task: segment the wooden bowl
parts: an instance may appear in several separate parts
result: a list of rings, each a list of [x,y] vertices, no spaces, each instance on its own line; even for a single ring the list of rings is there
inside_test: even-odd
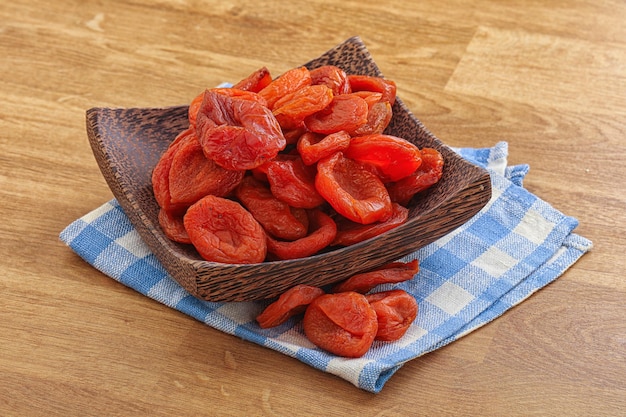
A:
[[[256,264],[223,264],[203,260],[192,246],[178,244],[168,239],[160,229],[157,217],[159,209],[152,192],[151,173],[161,155],[178,133],[188,126],[187,106],[160,108],[128,108],[124,109],[92,108],[86,114],[87,131],[91,147],[103,175],[116,198],[143,239],[173,278],[195,297],[211,301],[249,301],[275,297],[291,287],[300,283],[321,286],[342,280],[353,274],[374,268],[398,259],[432,242],[462,225],[482,208],[491,197],[491,184],[488,172],[465,161],[427,130],[398,97],[393,108],[394,116],[386,132],[406,139],[421,147],[432,147],[442,153],[445,163],[443,176],[437,184],[410,203],[409,219],[406,223],[384,234],[351,246],[305,258]],[[328,64],[339,66],[350,74],[363,74],[383,76],[360,39],[355,36],[304,65],[313,68]]]

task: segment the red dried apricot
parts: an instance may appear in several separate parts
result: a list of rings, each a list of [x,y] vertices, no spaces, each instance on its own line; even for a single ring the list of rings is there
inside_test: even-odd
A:
[[[274,109],[274,103],[287,94],[295,91],[303,87],[311,84],[311,78],[309,70],[305,67],[298,67],[289,70],[282,74],[265,87],[258,93],[267,100],[267,105],[270,109]]]
[[[207,91],[214,93],[220,94],[234,98],[252,101],[260,104],[263,106],[267,106],[266,100],[260,95],[256,93],[251,91],[238,89],[233,87],[230,88],[226,87],[220,88],[213,88]]]
[[[361,75],[349,75],[348,78],[351,88],[353,92],[362,91],[370,91],[382,93],[381,101],[386,101],[393,105],[395,101],[397,88],[394,81],[375,76]]]
[[[307,132],[301,135],[297,143],[297,150],[305,165],[313,165],[321,159],[332,155],[337,152],[347,149],[350,144],[351,136],[345,131],[340,131],[327,135],[311,132]]]
[[[255,71],[245,78],[234,84],[232,88],[237,89],[254,92],[257,93],[270,84],[272,80],[271,75],[269,71],[265,66]]]
[[[399,339],[404,335],[416,318],[418,313],[418,305],[416,299],[403,290],[397,289],[378,293],[370,294],[365,296],[367,300],[376,313],[378,324],[377,334],[374,340],[387,341],[395,341]]]
[[[331,89],[324,85],[314,85],[310,86],[305,86],[293,92],[286,94],[275,102],[273,109],[273,113],[283,129],[295,129],[300,127],[306,117],[315,113],[323,109],[329,105],[333,98],[333,94]]]
[[[363,295],[353,292],[320,295],[307,307],[303,320],[303,329],[307,338],[318,347],[338,356],[355,358],[363,356],[370,348],[376,336],[378,328],[378,322],[375,311]]]
[[[175,213],[161,208],[159,211],[158,218],[159,223],[164,233],[169,239],[179,243],[188,244],[192,243],[182,221],[185,213]]]
[[[328,246],[334,240],[336,233],[336,225],[333,219],[319,209],[307,210],[309,222],[309,233],[303,238],[292,241],[283,241],[274,239],[270,236],[267,236],[267,250],[277,258],[282,260],[308,257],[317,253]]]
[[[324,294],[324,290],[318,287],[301,284],[291,288],[279,296],[277,300],[267,306],[256,318],[256,320],[261,328],[269,328],[278,326],[294,316],[303,313],[311,302],[320,296]]]
[[[382,284],[394,284],[412,279],[419,272],[419,264],[418,260],[414,260],[407,262],[393,262],[367,272],[356,274],[332,287],[332,292],[339,292],[352,291],[364,294],[370,291],[375,287]]]
[[[283,129],[283,134],[286,140],[287,145],[291,145],[296,144],[299,139],[307,130],[303,122],[299,127],[292,129]]]
[[[391,104],[385,101],[386,102],[379,102],[372,105],[368,111],[367,122],[352,132],[353,136],[360,136],[374,134],[382,134],[389,124],[393,116]]]
[[[315,185],[315,178],[316,172],[314,166],[306,166],[300,157],[296,156],[285,156],[284,158],[276,159],[270,162],[266,166],[266,173],[270,186],[272,192],[275,197],[293,207],[309,209],[317,207],[323,204],[325,200],[318,192]]]
[[[425,148],[420,151],[422,160],[420,167],[412,174],[392,184],[388,185],[389,194],[392,201],[397,202],[403,205],[408,205],[412,197],[416,194],[427,189],[439,181],[443,173],[443,169],[444,163],[442,155],[436,150],[431,148]]]
[[[180,204],[189,206],[206,195],[226,196],[239,184],[244,175],[244,171],[238,170],[229,170],[225,169],[206,157],[198,140],[187,140],[179,145],[171,163],[169,178],[169,187],[172,204]]]
[[[304,123],[309,130],[317,133],[330,134],[342,130],[351,132],[367,122],[368,108],[367,102],[362,98],[356,95],[351,94],[335,95],[329,105],[324,109],[305,118]]]
[[[267,104],[264,98],[253,92],[233,87],[234,88],[214,88],[210,90],[205,90],[194,98],[189,105],[188,114],[189,123],[191,127],[196,127],[198,114],[204,100],[204,97],[207,91],[211,91],[215,93],[223,94],[229,96],[258,102],[264,106]]]
[[[202,257],[209,261],[235,264],[252,263],[259,263],[264,260],[267,252],[266,235],[262,227],[246,209],[236,202],[225,198],[210,195],[204,197],[190,207],[184,217],[184,225],[192,243]]]
[[[169,181],[171,167],[173,159],[178,148],[182,142],[190,140],[197,141],[194,130],[189,128],[179,134],[161,156],[152,173],[151,180],[155,199],[160,208],[164,209],[172,213],[182,213],[187,209],[188,205],[184,204],[173,204],[171,200]]]
[[[325,85],[331,89],[335,95],[343,94],[347,94],[351,92],[350,85],[348,81],[347,74],[339,67],[332,65],[326,65],[310,70],[311,81],[312,85]]]
[[[230,96],[210,90],[205,93],[204,100],[198,114],[197,127],[201,144],[206,155],[224,168],[234,170],[241,170],[252,169],[273,158],[287,145],[279,124],[269,109],[257,101]]]
[[[355,137],[351,140],[350,145],[344,153],[345,156],[356,161],[372,166],[381,177],[382,182],[397,181],[412,174],[422,164],[420,149],[412,143],[404,139],[395,136],[380,134],[374,134]]]
[[[383,96],[382,93],[371,91],[355,91],[350,94],[363,98],[365,100],[368,106],[368,109],[370,109],[376,104],[380,102]]]
[[[236,190],[235,195],[245,208],[249,210],[254,217],[263,227],[268,234],[276,238],[284,240],[294,240],[302,238],[307,235],[308,229],[308,220],[305,225],[293,212],[297,210],[302,211],[305,217],[304,209],[298,209],[292,208],[286,203],[277,199],[271,192],[268,186],[260,181],[251,176],[246,176]]]
[[[392,215],[386,220],[364,225],[350,221],[342,217],[336,218],[337,228],[337,236],[331,245],[349,246],[384,233],[406,222],[408,218],[409,209],[397,203],[392,203]]]
[[[203,100],[205,91],[197,95],[191,102],[188,109],[188,117],[189,123],[192,128],[196,126],[197,115]]]
[[[354,161],[343,156],[342,152],[338,152],[333,155],[319,161],[317,165],[317,174],[315,178],[315,186],[319,193],[338,213],[352,221],[363,224],[368,224],[387,219],[392,213],[391,201],[384,185],[376,175],[370,172]]]

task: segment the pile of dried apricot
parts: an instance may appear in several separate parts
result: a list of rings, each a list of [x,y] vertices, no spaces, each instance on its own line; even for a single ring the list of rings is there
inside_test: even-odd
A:
[[[418,306],[415,298],[402,289],[395,289],[370,293],[378,285],[399,283],[413,278],[419,269],[417,259],[409,262],[393,262],[375,270],[354,275],[330,288],[328,294],[322,288],[306,285],[298,285],[285,292],[275,301],[267,306],[256,318],[260,327],[267,328],[274,327],[284,323],[292,317],[303,313],[302,324],[305,335],[314,344],[320,348],[342,357],[361,357],[367,352],[375,340],[386,341],[395,341],[403,336],[417,316]]]
[[[442,175],[443,158],[435,149],[419,148],[407,140],[384,133],[392,117],[392,107],[396,98],[395,82],[379,77],[348,74],[338,67],[327,65],[316,69],[294,68],[273,79],[264,66],[230,88],[208,88],[191,101],[188,113],[189,127],[178,135],[161,157],[152,174],[154,195],[160,208],[159,223],[167,237],[177,242],[193,245],[205,260],[226,263],[250,263],[307,257],[329,247],[350,245],[380,234],[405,222],[408,216],[407,205],[414,195],[436,183]]]

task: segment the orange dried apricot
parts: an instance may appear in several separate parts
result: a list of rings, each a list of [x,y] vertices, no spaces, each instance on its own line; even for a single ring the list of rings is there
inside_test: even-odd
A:
[[[266,235],[262,227],[246,209],[236,202],[225,198],[210,195],[202,198],[188,209],[184,217],[184,226],[193,245],[204,259],[209,261],[235,264],[263,262],[267,253]]]

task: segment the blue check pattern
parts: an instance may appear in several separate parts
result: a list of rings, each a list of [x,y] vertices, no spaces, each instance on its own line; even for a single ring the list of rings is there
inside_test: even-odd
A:
[[[275,350],[320,370],[336,375],[364,390],[376,393],[381,391],[387,381],[404,363],[448,344],[492,321],[561,275],[592,247],[592,242],[572,232],[577,226],[577,219],[565,215],[523,188],[523,180],[529,169],[527,165],[507,166],[508,143],[500,142],[493,147],[481,149],[468,148],[454,149],[464,158],[489,170],[492,178],[493,196],[489,203],[465,225],[405,258],[420,260],[420,270],[415,279],[396,285],[412,294],[419,303],[419,316],[403,338],[395,342],[376,342],[364,357],[356,359],[348,359],[335,356],[318,349],[307,340],[298,321],[292,320],[278,327],[264,330],[257,326],[255,319],[268,302],[217,303],[199,300],[191,295],[172,279],[143,242],[116,200],[110,201],[72,223],[61,232],[60,238],[88,263],[115,280],[167,306],[180,311],[216,329]],[[381,286],[376,290],[384,290],[392,287]]]

